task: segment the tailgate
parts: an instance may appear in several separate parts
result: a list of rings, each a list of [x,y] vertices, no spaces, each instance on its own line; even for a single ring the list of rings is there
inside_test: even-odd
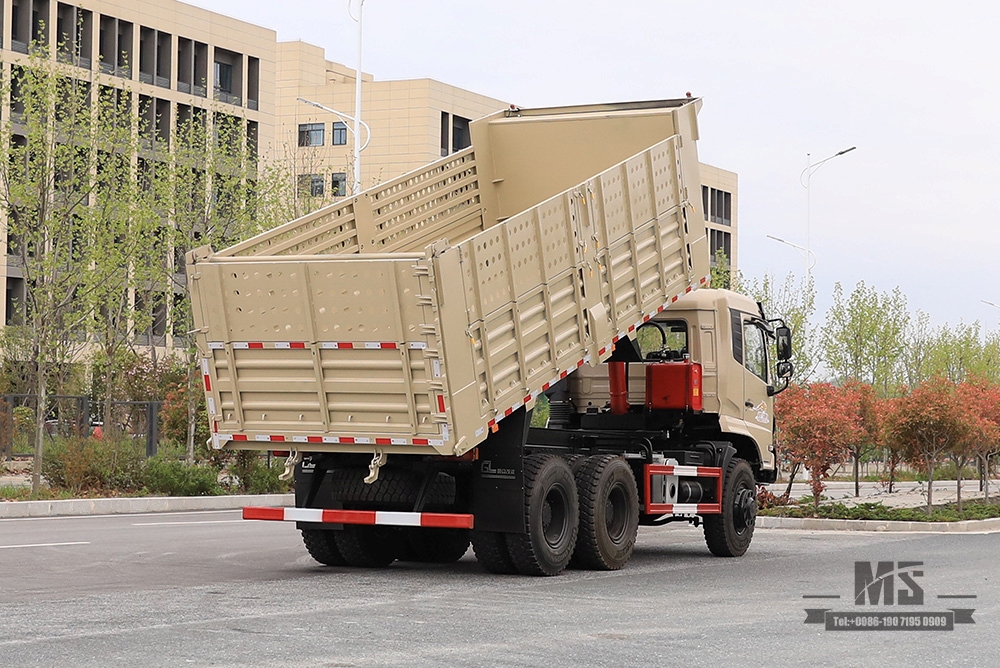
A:
[[[190,283],[215,447],[221,447],[231,440],[238,447],[273,448],[273,443],[311,443],[310,450],[323,450],[322,445],[389,445],[444,449],[448,431],[440,353],[431,303],[430,277],[422,255],[276,257],[210,258],[196,250]]]

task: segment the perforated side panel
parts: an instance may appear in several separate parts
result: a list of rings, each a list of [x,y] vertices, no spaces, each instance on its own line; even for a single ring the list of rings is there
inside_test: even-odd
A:
[[[474,151],[470,148],[343,201],[333,204],[218,253],[221,257],[374,253],[422,250],[426,245],[440,238],[446,238],[455,244],[482,229],[482,212]]]

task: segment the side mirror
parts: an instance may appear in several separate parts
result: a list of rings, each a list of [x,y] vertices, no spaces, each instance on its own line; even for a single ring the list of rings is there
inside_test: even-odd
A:
[[[776,373],[779,378],[786,381],[793,375],[794,369],[793,364],[789,361],[781,361],[776,366]]]
[[[783,325],[775,329],[776,344],[777,356],[778,360],[785,361],[789,360],[792,355],[792,344],[791,329]],[[779,376],[783,377],[779,372]],[[789,376],[792,374],[789,372]]]

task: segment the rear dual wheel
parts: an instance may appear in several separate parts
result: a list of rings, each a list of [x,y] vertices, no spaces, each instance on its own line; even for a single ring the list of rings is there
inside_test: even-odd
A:
[[[579,522],[579,502],[575,481],[569,464],[558,455],[530,455],[524,459],[524,516],[527,534],[506,534],[504,538],[511,562],[517,572],[526,575],[556,575],[566,568],[572,556],[576,541]]]
[[[575,479],[578,492],[580,520],[578,536],[570,567],[597,570],[616,570],[621,568],[630,560],[637,536],[639,511],[637,485],[631,468],[623,458],[615,455],[598,455],[589,458],[577,471]]]

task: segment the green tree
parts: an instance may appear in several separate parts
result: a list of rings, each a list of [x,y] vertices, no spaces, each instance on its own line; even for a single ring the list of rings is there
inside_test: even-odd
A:
[[[737,289],[734,284],[739,280],[734,281],[733,271],[728,257],[722,248],[718,248],[714,256],[710,274],[710,287],[716,289]]]
[[[985,378],[996,377],[1000,363],[995,345],[986,345],[996,339],[984,341],[984,336],[980,324],[976,322],[971,324],[960,323],[956,326],[944,325],[936,331],[931,341],[929,353],[928,366],[932,375],[942,377],[956,383],[961,383],[973,377]]]
[[[760,280],[743,280],[739,289],[763,304],[766,316],[770,318],[782,318],[792,331],[793,341],[793,355],[791,360],[795,370],[794,377],[799,384],[807,384],[816,375],[819,358],[817,350],[817,331],[812,322],[815,312],[815,285],[811,276],[804,284],[797,282],[794,276],[790,273],[781,281],[766,273]]]
[[[2,83],[11,99],[11,116],[0,131],[0,196],[7,222],[8,253],[18,259],[26,284],[22,334],[30,352],[32,383],[37,400],[33,492],[37,492],[41,483],[45,426],[50,388],[58,392],[73,362],[78,361],[86,343],[85,328],[93,310],[92,286],[108,279],[118,269],[101,260],[104,250],[98,242],[104,222],[92,205],[97,188],[98,151],[113,151],[127,133],[127,128],[109,128],[95,111],[93,84],[66,76],[63,68],[51,60],[45,46],[34,44],[28,63],[11,67],[11,77]]]
[[[841,285],[835,284],[832,304],[820,333],[820,344],[823,360],[837,379],[858,381],[872,385],[878,395],[884,397],[891,396],[899,385],[901,361],[904,345],[904,336],[909,318],[906,300],[898,288],[886,293],[882,293],[860,281],[849,297],[845,299]]]

